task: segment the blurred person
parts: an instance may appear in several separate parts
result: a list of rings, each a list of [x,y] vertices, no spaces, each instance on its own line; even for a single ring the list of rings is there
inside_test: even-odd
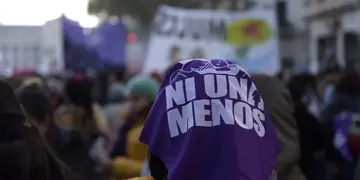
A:
[[[36,125],[26,118],[19,103],[18,103],[12,88],[5,82],[1,81],[0,84],[0,115],[2,116],[0,124],[1,131],[0,140],[0,179],[25,180],[74,180],[78,178],[59,160],[56,157],[51,151],[44,140]]]
[[[330,164],[335,167],[336,171],[332,173],[335,179],[347,180],[353,179],[355,168],[355,160],[349,159],[344,158],[334,144],[334,140],[336,142],[337,138],[336,129],[336,122],[339,117],[341,118],[343,113],[352,114],[356,114],[360,112],[360,78],[359,73],[355,70],[349,69],[351,70],[346,70],[335,86],[335,89],[332,100],[322,109],[321,116],[324,120],[326,133],[327,157]]]
[[[18,94],[18,98],[24,109],[26,115],[28,119],[33,121],[36,124],[40,131],[44,136],[56,130],[53,130],[56,126],[53,120],[53,109],[51,104],[49,100],[46,96],[44,92],[35,84],[29,86],[16,93]],[[51,131],[48,130],[53,129]]]
[[[129,103],[126,101],[127,92],[126,88],[122,81],[123,79],[123,74],[121,73],[116,73],[111,75],[110,75],[109,79],[110,89],[109,87],[108,98],[108,102],[103,108],[104,115],[105,115],[108,122],[110,128],[111,134],[115,137],[119,128],[123,125],[123,120],[121,120],[123,116],[128,110]]]
[[[315,77],[309,74],[301,74],[292,77],[288,83],[287,86],[290,92],[292,100],[294,104],[294,116],[296,120],[300,143],[300,165],[301,169],[308,180],[321,180],[325,178],[325,164],[323,164],[323,156],[324,146],[321,126],[318,120],[309,110],[307,106],[310,101],[311,103],[310,97],[305,94],[309,91],[314,91],[316,81]]]
[[[199,49],[195,49],[195,51],[193,51],[191,55],[189,56],[194,59],[199,58],[205,58],[204,54],[203,49],[197,48]]]
[[[55,123],[53,117],[53,107],[49,99],[41,88],[37,87],[35,83],[32,85],[28,86],[20,92],[18,92],[19,99],[24,108],[25,111],[28,118],[33,121],[40,131],[44,136],[51,147],[59,157],[62,160],[73,170],[77,173],[79,177],[86,179],[98,179],[100,175],[93,170],[93,164],[92,160],[88,157],[88,148],[82,140],[80,133],[73,131],[69,131],[69,129],[59,127]]]
[[[56,116],[55,121],[61,126],[73,128],[80,132],[85,140],[88,142],[92,142],[96,137],[101,136],[107,136],[109,132],[108,124],[104,114],[94,100],[93,95],[93,85],[90,79],[83,77],[76,77],[71,79],[66,83],[64,88],[65,92],[66,99],[64,103],[56,112]]]
[[[342,74],[342,71],[340,67],[338,66],[334,66],[334,67],[327,69],[316,76],[317,86],[317,91],[319,96],[322,100],[323,104],[328,104],[331,100],[334,93],[335,85],[338,81]]]
[[[122,126],[119,130],[116,144],[112,154],[114,158],[113,163],[113,172],[116,179],[132,178],[133,177],[139,176],[146,158],[148,150],[147,146],[138,140],[139,136],[149,112],[157,93],[159,86],[157,82],[146,76],[139,75],[134,77],[130,80],[126,86],[128,90],[129,94],[129,113],[126,115],[124,124]]]
[[[63,77],[55,75],[51,75],[53,76],[48,76],[46,79],[46,84],[48,87],[51,103],[54,107],[54,109],[55,109],[61,105],[63,103],[64,99],[64,91],[65,81]]]
[[[168,59],[170,60],[171,64],[177,63],[180,59],[181,61],[180,55],[181,51],[180,47],[176,46],[175,44],[174,46],[172,46],[169,53],[169,57]]]
[[[300,142],[298,131],[297,123],[295,118],[293,114],[294,112],[293,104],[290,93],[287,88],[285,83],[278,79],[264,75],[252,75],[252,78],[262,97],[267,108],[267,110],[272,121],[273,122],[276,133],[280,140],[282,146],[282,150],[278,158],[278,163],[276,168],[277,172],[277,180],[299,180],[306,179],[300,168]]]
[[[285,82],[287,82],[294,73],[295,71],[295,60],[291,57],[285,57],[281,59],[281,67],[280,71],[277,75],[277,77],[281,80]]]
[[[331,102],[326,106],[322,112],[322,118],[323,118],[328,122],[330,122],[333,117],[338,114],[345,110],[349,110],[357,112],[358,111],[360,107],[358,106],[360,93],[360,77],[358,72],[353,70],[349,70],[344,72],[344,73],[336,84],[334,88],[334,96]]]
[[[66,161],[72,168],[76,172],[83,175],[88,179],[97,179],[98,177],[96,171],[98,164],[93,157],[88,154],[92,149],[93,145],[97,142],[99,138],[106,139],[106,146],[112,143],[111,141],[112,137],[106,120],[100,109],[93,99],[92,87],[92,83],[88,78],[76,76],[76,77],[67,81],[64,88],[66,97],[65,101],[60,107],[56,109],[54,119],[57,125],[62,129],[65,134],[67,134],[69,146],[73,146],[77,147],[75,152],[68,152],[70,156],[66,156],[67,160]]]
[[[109,84],[108,101],[110,103],[118,103],[124,100],[126,93],[125,86],[122,81],[123,79],[123,73],[113,73],[115,74],[111,74],[109,78]]]
[[[124,101],[120,103],[110,104],[105,105],[103,108],[102,108],[108,122],[111,135],[115,138],[118,131],[119,128],[121,128],[125,121],[126,115],[129,111],[130,102],[127,100]]]
[[[278,140],[270,119],[265,111],[264,103],[251,78],[240,66],[225,60],[202,60],[192,59],[178,62],[170,69],[162,83],[156,99],[148,116],[140,136],[140,140],[149,146],[148,164],[146,164],[153,179],[183,180],[188,179],[205,180],[267,180],[272,177],[280,150]]]

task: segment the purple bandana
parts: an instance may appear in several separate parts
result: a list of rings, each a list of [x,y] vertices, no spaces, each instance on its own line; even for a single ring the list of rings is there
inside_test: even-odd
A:
[[[238,65],[226,60],[193,59],[181,61],[174,65],[165,78],[152,108],[147,119],[139,140],[149,145],[150,151],[161,158],[167,167],[169,180],[223,180],[267,180],[277,163],[277,157],[280,151],[279,144],[271,121],[264,110],[264,103],[249,75]]]

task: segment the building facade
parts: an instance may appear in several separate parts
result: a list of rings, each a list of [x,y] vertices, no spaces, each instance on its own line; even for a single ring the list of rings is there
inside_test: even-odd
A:
[[[309,34],[310,38],[309,47],[312,71],[317,72],[321,71],[331,66],[338,65],[343,67],[347,66],[351,66],[358,63],[360,55],[359,50],[360,17],[359,0],[306,0],[304,3],[304,11],[303,18],[307,21],[309,28]]]
[[[281,61],[285,66],[287,60],[293,61],[294,66],[294,70],[297,71],[303,66],[307,67],[310,61],[308,47],[309,38],[308,37],[308,31],[306,23],[302,17],[303,9],[301,0],[276,0],[277,15],[278,21],[280,44],[280,55]]]
[[[15,68],[27,68],[33,66],[33,64],[37,64],[41,57],[41,28],[34,26],[35,27],[27,26],[0,26],[0,68],[2,72],[9,73]]]
[[[54,66],[54,61],[58,61],[62,59],[62,48],[61,50],[62,44],[60,22],[55,21],[51,21],[42,26],[0,26],[0,71],[6,74],[10,74],[15,69],[22,69],[33,68],[44,72],[53,70],[48,68],[53,68],[60,65]]]

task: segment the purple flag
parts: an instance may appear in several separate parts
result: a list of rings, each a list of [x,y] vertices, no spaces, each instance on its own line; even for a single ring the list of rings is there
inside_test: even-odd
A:
[[[215,180],[223,179],[230,180],[267,180],[277,164],[277,157],[280,151],[278,140],[271,121],[265,111],[264,103],[249,74],[238,65],[226,60],[193,59],[177,62],[167,74],[161,86],[160,90],[147,119],[139,140],[149,145],[150,151],[161,158],[168,169],[168,180],[200,179]]]
[[[76,22],[70,20],[63,16],[61,19],[62,20],[64,41],[64,53],[66,68],[71,69],[84,68],[82,69],[91,68],[99,69],[106,65],[110,65],[125,66],[125,57],[126,31],[124,25],[120,20],[116,23],[107,23],[105,22],[97,27],[96,28],[86,29],[82,27]]]

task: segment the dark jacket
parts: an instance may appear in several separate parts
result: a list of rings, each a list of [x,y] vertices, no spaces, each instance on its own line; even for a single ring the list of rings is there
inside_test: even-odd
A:
[[[57,156],[75,173],[80,177],[85,180],[96,180],[100,179],[100,174],[96,172],[96,164],[91,158],[89,154],[89,149],[90,149],[89,145],[85,144],[83,139],[79,132],[77,132],[71,129],[67,129],[56,127],[52,129],[53,133],[47,137],[50,146],[54,151]]]
[[[324,149],[324,146],[322,132],[320,124],[316,118],[309,112],[305,104],[299,102],[295,106],[295,111],[294,116],[297,122],[298,129],[300,142],[300,166],[302,170],[305,175],[309,180],[314,179],[313,176],[318,172],[314,172],[317,168],[317,164],[316,153],[317,153]]]
[[[289,92],[286,86],[283,82],[276,78],[263,75],[251,75],[252,78],[264,101],[267,110],[273,122],[277,135],[281,142],[282,146],[282,151],[278,158],[277,173],[277,180],[301,180],[305,178],[301,170],[299,165],[300,161],[300,146],[296,120],[294,117],[294,112],[293,103]]]
[[[294,116],[296,120],[300,144],[300,165],[301,169],[307,178],[309,180],[316,180],[319,178],[315,176],[320,172],[318,172],[316,154],[319,154],[320,151],[324,149],[323,137],[321,127],[319,122],[313,114],[309,112],[308,107],[303,101],[305,95],[308,87],[309,88],[315,87],[311,84],[312,82],[312,77],[305,75],[301,75],[297,76],[294,76],[288,84],[288,88],[291,94],[292,99],[294,103]]]

